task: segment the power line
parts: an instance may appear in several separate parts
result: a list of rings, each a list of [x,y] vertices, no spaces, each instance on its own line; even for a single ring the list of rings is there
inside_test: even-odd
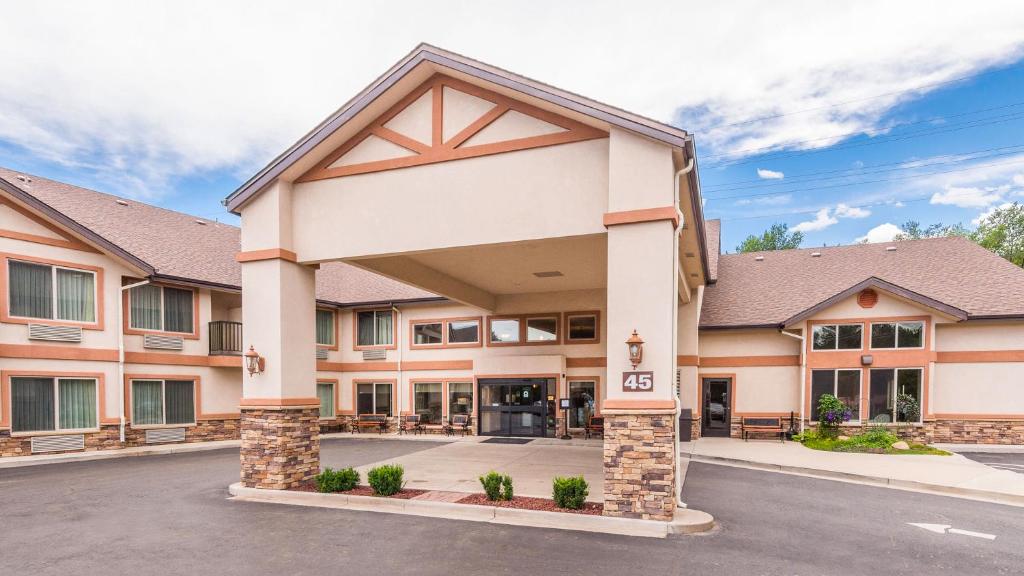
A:
[[[926,88],[930,88],[957,83],[989,72],[991,70],[981,70],[972,74],[938,82],[924,84],[914,88],[894,91],[845,101],[834,104],[810,108],[784,113],[766,116],[748,120],[721,125],[719,127],[727,127],[751,124],[788,116],[833,108],[853,103],[907,93],[918,92]],[[1024,67],[1024,62],[999,69],[1000,72]]]

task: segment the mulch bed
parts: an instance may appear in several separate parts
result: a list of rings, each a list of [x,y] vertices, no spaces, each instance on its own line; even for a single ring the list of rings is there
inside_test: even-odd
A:
[[[389,496],[389,498],[402,499],[411,499],[427,492],[426,490],[414,489],[403,489],[396,494]],[[341,494],[363,496],[375,496],[372,488],[368,486],[358,486],[351,490],[338,493]],[[318,492],[315,482],[310,480],[294,486],[289,490],[303,492]]]
[[[552,499],[516,496],[510,501],[489,501],[485,494],[470,494],[457,502],[463,504],[471,504],[509,508],[557,512],[592,515],[601,515],[603,511],[603,504],[587,502],[582,510],[575,510],[557,507]]]

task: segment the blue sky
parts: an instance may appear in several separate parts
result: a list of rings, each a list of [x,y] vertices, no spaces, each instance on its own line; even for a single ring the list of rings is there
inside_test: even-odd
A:
[[[969,6],[949,0],[866,0],[855,3],[757,0],[669,2],[636,0],[626,12],[617,1],[521,1],[517,12],[467,0],[395,1],[385,6],[312,0],[306,2],[162,0],[144,2],[42,0],[10,4],[4,12],[15,25],[0,35],[0,165],[222,221],[237,222],[219,204],[223,197],[414,47],[424,41],[690,130],[697,141],[706,217],[723,219],[723,250],[732,250],[745,237],[780,221],[805,232],[805,246],[887,239],[906,220],[971,224],[986,211],[1024,196],[1024,12],[1014,0],[994,0]]]

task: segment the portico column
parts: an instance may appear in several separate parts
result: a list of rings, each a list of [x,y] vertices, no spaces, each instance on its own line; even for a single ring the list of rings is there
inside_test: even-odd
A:
[[[638,136],[613,130],[610,141],[609,212],[604,219],[608,229],[608,287],[607,396],[601,411],[605,418],[604,453],[604,515],[671,521],[676,505],[674,483],[676,474],[674,376],[676,352],[673,348],[678,298],[674,283],[676,255],[674,245],[676,210],[672,185],[674,172],[671,149]],[[625,342],[634,331],[644,340],[642,362],[633,368]]]
[[[242,210],[243,250],[237,258],[242,264],[244,349],[250,346],[265,359],[264,371],[251,376],[244,369],[241,403],[241,479],[244,486],[271,489],[287,489],[319,473],[319,403],[315,391],[315,269],[298,263],[290,249],[290,189],[279,183]]]

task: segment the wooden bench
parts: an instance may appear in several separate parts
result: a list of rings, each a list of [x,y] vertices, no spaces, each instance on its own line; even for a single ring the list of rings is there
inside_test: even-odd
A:
[[[420,414],[420,431],[422,432],[439,433],[437,434],[445,433],[447,426],[447,424],[441,421],[435,423],[429,422],[424,420],[424,415]]]
[[[401,417],[398,430],[399,434],[408,433],[412,433],[414,434],[422,432],[419,415],[405,415]]]
[[[443,430],[445,434],[451,436],[458,432],[463,436],[469,433],[471,420],[470,415],[461,414],[452,416],[448,424],[445,425]]]
[[[376,428],[381,435],[386,431],[387,425],[387,414],[359,414],[353,428],[353,432],[359,433],[365,428]]]
[[[589,439],[595,435],[599,437],[603,438],[604,428],[604,417],[595,416],[590,418],[585,429],[585,438]]]
[[[782,424],[782,418],[778,417],[743,417],[741,424],[741,437],[746,441],[750,434],[764,433],[767,434],[778,434],[781,441],[785,442],[785,431]]]

